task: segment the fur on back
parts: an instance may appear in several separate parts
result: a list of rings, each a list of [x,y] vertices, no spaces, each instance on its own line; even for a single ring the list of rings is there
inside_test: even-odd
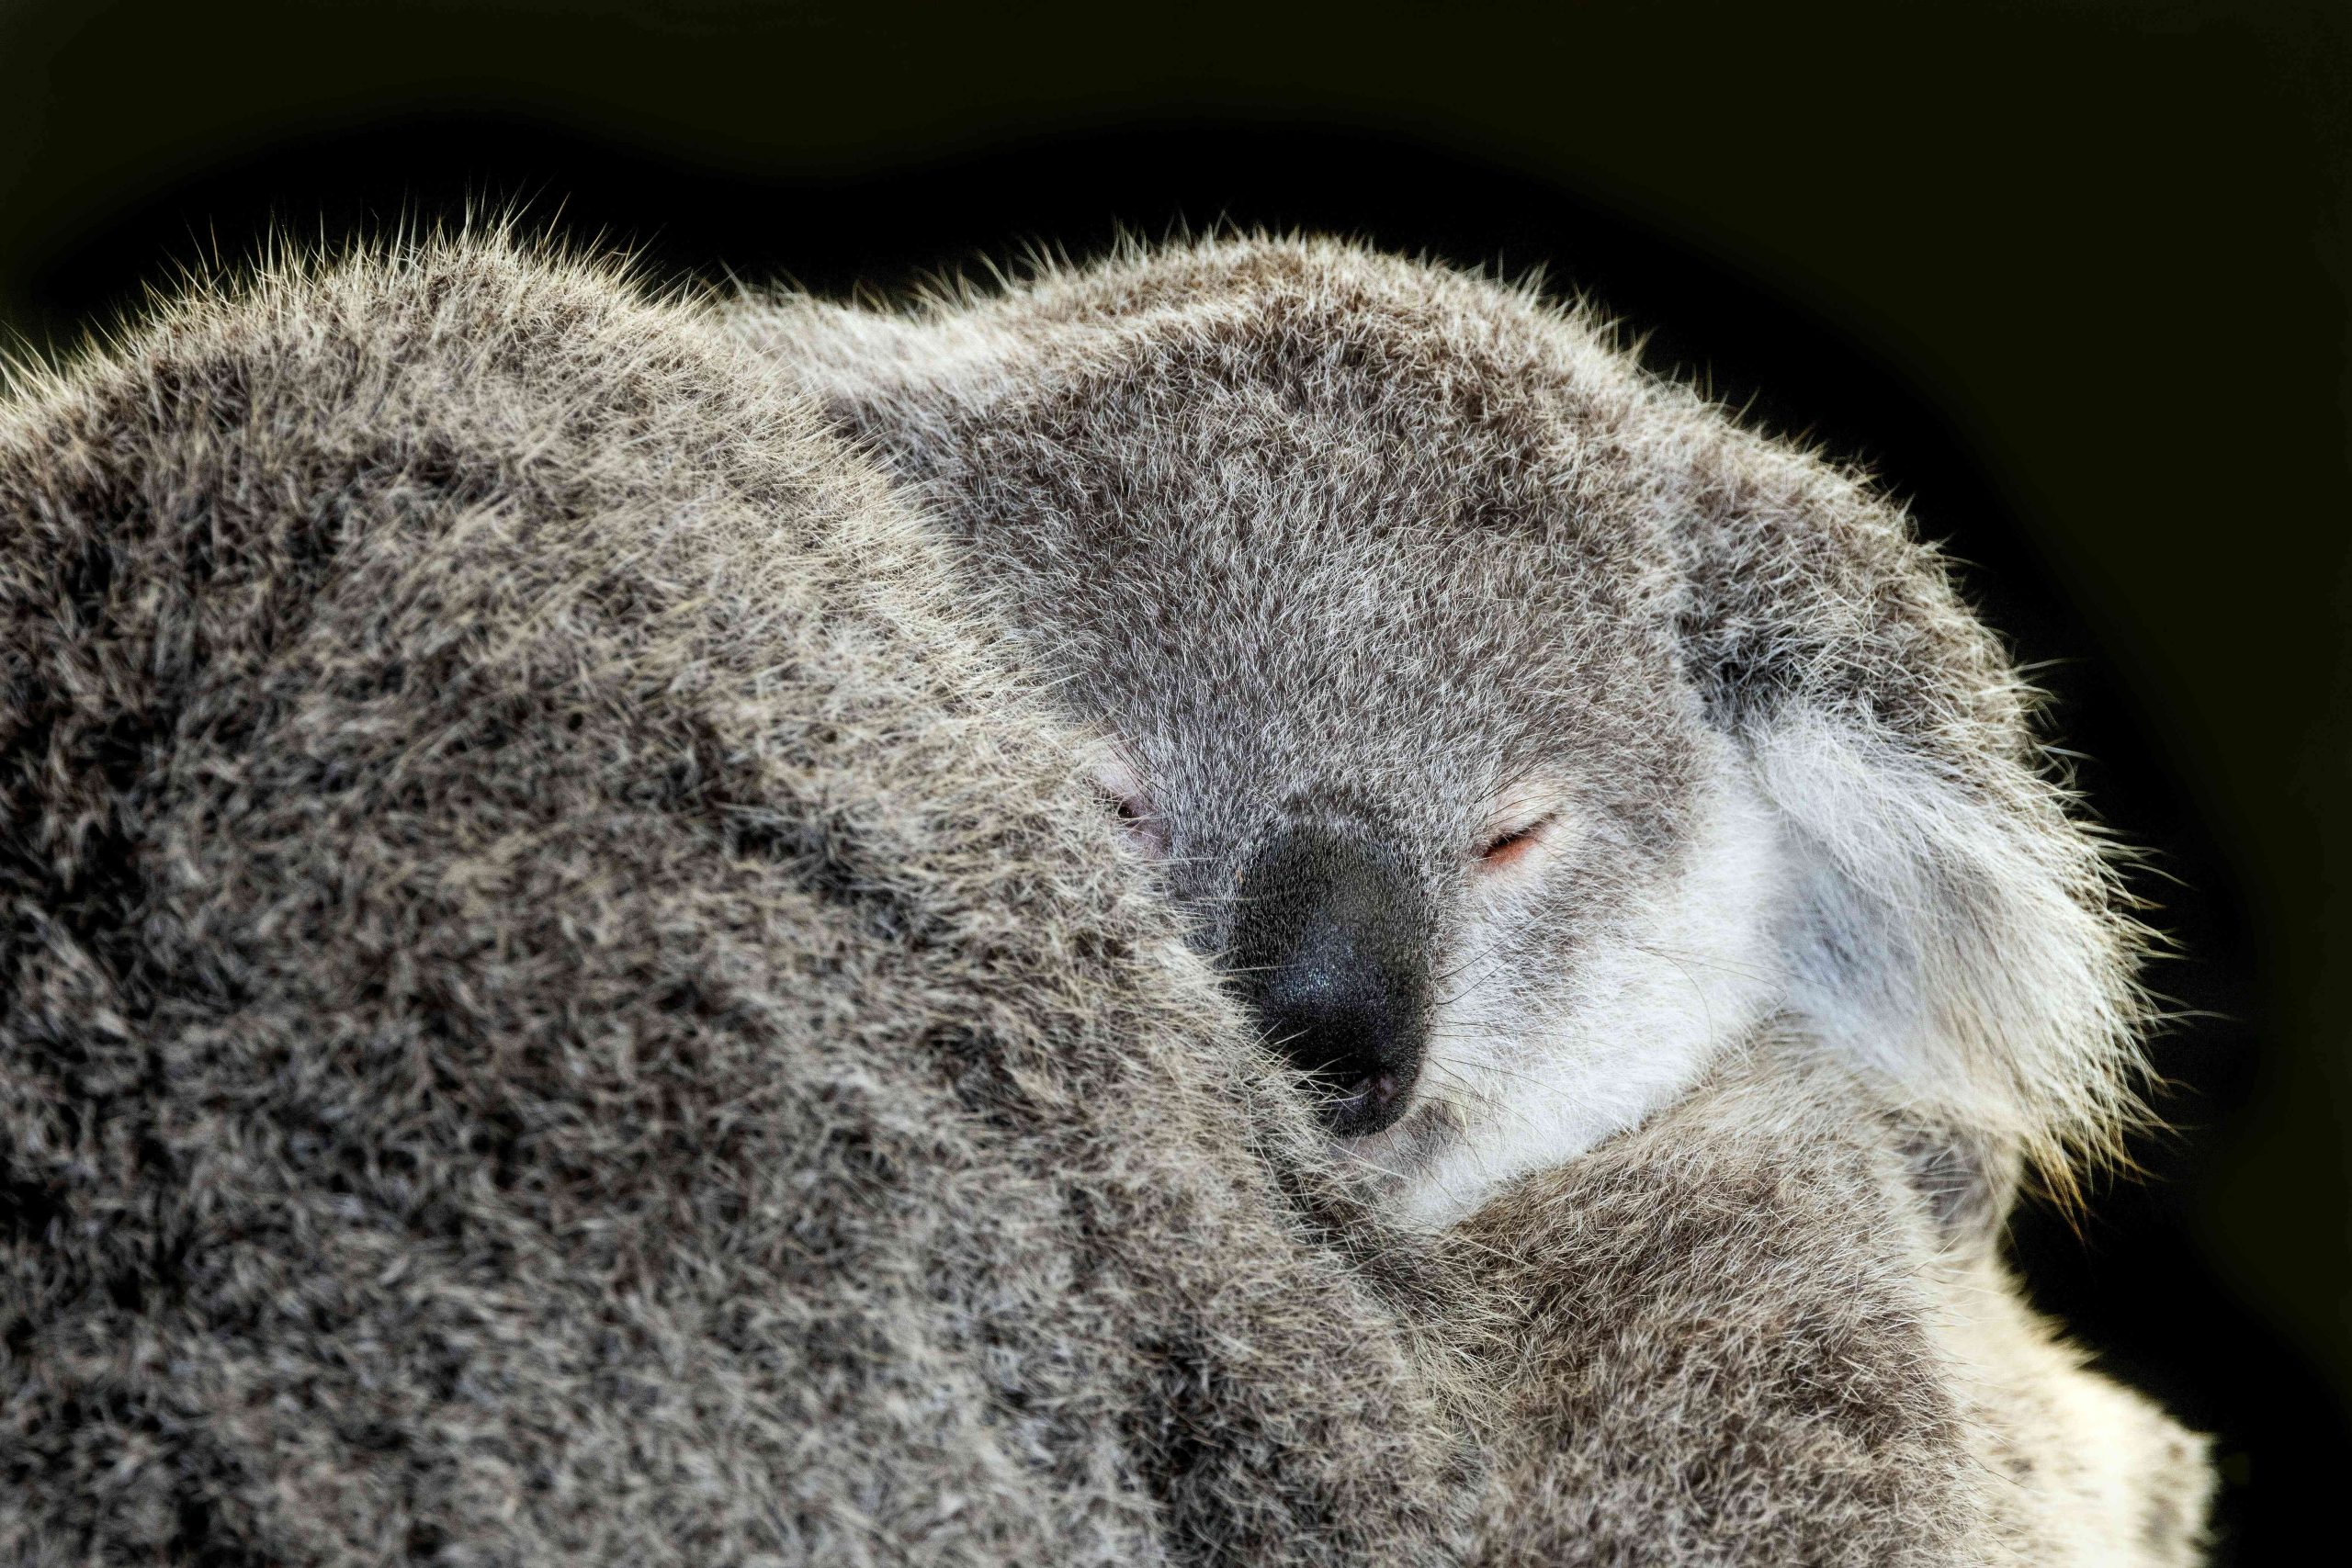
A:
[[[1436,1238],[1390,1227],[1337,1166],[1089,796],[1070,734],[1012,678],[942,550],[870,468],[820,434],[786,378],[688,303],[650,301],[612,276],[476,243],[432,245],[194,297],[121,345],[12,392],[0,423],[0,1559],[31,1564],[1752,1562],[2172,1565],[2194,1561],[2205,1474],[2197,1445],[2063,1349],[1978,1250],[1957,1250],[1917,1180],[1912,1134],[1853,1074],[1791,1071],[1773,1046],[1718,1058],[1675,1105]]]
[[[119,350],[18,392],[0,418],[0,1561],[243,1563],[1326,1563],[1432,1560],[1468,1503],[1470,1453],[1388,1306],[1409,1255],[1367,1267],[1329,1245],[1308,1143],[1087,796],[1056,730],[996,673],[909,517],[774,376],[679,307],[646,303],[609,277],[482,248],[438,247],[194,299]]]

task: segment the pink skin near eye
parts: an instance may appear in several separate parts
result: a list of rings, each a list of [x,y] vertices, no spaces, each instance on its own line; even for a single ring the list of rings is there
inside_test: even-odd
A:
[[[1471,858],[1481,873],[1496,873],[1528,863],[1542,847],[1557,820],[1558,811],[1547,796],[1526,790],[1493,813]]]

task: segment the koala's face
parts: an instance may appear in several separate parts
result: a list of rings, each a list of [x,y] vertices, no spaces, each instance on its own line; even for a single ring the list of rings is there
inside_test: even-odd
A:
[[[1540,465],[1476,439],[1409,438],[1408,385],[1375,412],[1164,372],[1144,389],[1123,378],[1061,389],[979,441],[1001,463],[1049,452],[981,536],[994,585],[1069,706],[1102,735],[1096,782],[1274,1048],[1295,1064],[1333,1134],[1396,1180],[1408,1207],[1440,1219],[1476,1201],[1496,1180],[1586,1146],[1666,1100],[1758,1011],[1770,961],[1758,930],[1767,833],[1680,670],[1665,569],[1633,494],[1602,494],[1603,454],[1560,451]],[[1139,395],[1189,411],[1181,426],[1122,403]],[[1547,488],[1553,461],[1583,467],[1584,479]]]
[[[1172,248],[910,319],[804,304],[752,315],[745,325],[965,543],[988,604],[1101,744],[1101,790],[1346,1149],[1393,1176],[1402,1209],[1438,1220],[1646,1116],[1769,1019],[1884,1089],[1895,1111],[2057,1169],[2113,1137],[2135,1064],[2134,941],[2099,849],[2037,768],[2023,683],[1897,511],[1849,475],[1747,431],[1690,394],[1651,379],[1587,320],[1485,280],[1319,242],[1260,241]]]
[[[1752,917],[1765,863],[1759,826],[1722,775],[1728,759],[1681,686],[1655,612],[1569,547],[1398,533],[1375,551],[1314,536],[1241,573],[1218,557],[1236,541],[1206,520],[1142,538],[1117,573],[1089,574],[1065,606],[1090,622],[1084,672],[1066,689],[1095,694],[1107,742],[1097,778],[1110,802],[1277,1047],[1306,1076],[1333,1131],[1414,1190],[1415,1205],[1445,1213],[1520,1167],[1513,1145],[1557,1157],[1633,1122],[1684,1083],[1725,1033],[1751,1022],[1767,958]]]

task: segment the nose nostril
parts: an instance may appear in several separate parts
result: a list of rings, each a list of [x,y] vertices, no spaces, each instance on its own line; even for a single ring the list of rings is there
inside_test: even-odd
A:
[[[1366,1123],[1388,1109],[1399,1096],[1402,1087],[1394,1072],[1377,1071],[1366,1074],[1310,1075],[1310,1080],[1320,1092],[1316,1102],[1328,1120],[1348,1122],[1352,1132],[1355,1123]]]
[[[1419,1066],[1418,1030],[1408,1027],[1384,1009],[1367,1013],[1268,1016],[1269,1037],[1305,1081],[1317,1111],[1329,1130],[1344,1136],[1363,1136],[1385,1129],[1401,1114]]]

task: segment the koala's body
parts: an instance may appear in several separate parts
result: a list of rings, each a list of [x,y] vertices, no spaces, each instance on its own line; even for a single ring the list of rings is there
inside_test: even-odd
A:
[[[1086,795],[1075,738],[1000,663],[937,542],[875,469],[822,432],[787,378],[691,302],[650,300],[610,274],[470,242],[283,272],[186,300],[116,347],[0,398],[0,1548],[8,1563],[680,1563],[1195,1564],[1815,1563],[1844,1568],[2177,1568],[2196,1558],[2205,1465],[2193,1438],[2081,1367],[2025,1315],[1984,1252],[1948,1258],[1877,1080],[1773,1034],[1707,1067],[1716,1028],[1577,1137],[1691,1077],[1678,1103],[1432,1236],[1390,1223],[1343,1163]],[[1338,829],[1385,821],[1411,776],[1387,773],[1227,861],[1278,894],[1245,904],[1188,865],[1283,790],[1234,770],[1225,816],[1166,814],[1210,947],[1291,956],[1318,932],[1348,968],[1404,965],[1370,1010],[1413,993],[1416,955],[1469,930],[1429,853]],[[1688,905],[1710,815],[1783,809],[1721,771],[1761,751],[1698,697],[1671,744],[1645,747],[1645,697],[1595,705],[1590,723],[1655,799],[1577,773],[1591,844],[1621,836],[1625,866],[1572,951],[1645,973],[1600,915]],[[1332,1115],[1410,1127],[1423,1085]],[[1450,1053],[1398,1033],[1369,1039],[1390,1070]],[[1031,363],[1046,392],[1099,366],[1056,351]],[[1741,889],[1788,890],[1776,829]],[[1625,599],[1623,658],[1665,651]],[[1739,1005],[1761,1014],[1791,984],[1778,961]],[[1007,344],[947,329],[911,350]]]
[[[1507,1182],[1640,1122],[1763,1026],[1785,1023],[1878,1085],[1890,1110],[1920,1124],[1951,1213],[1994,1217],[2024,1163],[2057,1173],[2111,1139],[2137,1070],[2133,931],[2099,849],[2041,770],[2026,687],[1897,510],[1855,476],[1741,427],[1690,390],[1645,373],[1594,321],[1513,288],[1332,243],[1241,239],[1149,253],[898,317],[788,299],[739,316],[970,546],[974,570],[1072,712],[1104,737],[1103,784],[1267,1032],[1317,1081],[1332,1131],[1392,1179],[1401,1211],[1437,1223],[1461,1216]]]

